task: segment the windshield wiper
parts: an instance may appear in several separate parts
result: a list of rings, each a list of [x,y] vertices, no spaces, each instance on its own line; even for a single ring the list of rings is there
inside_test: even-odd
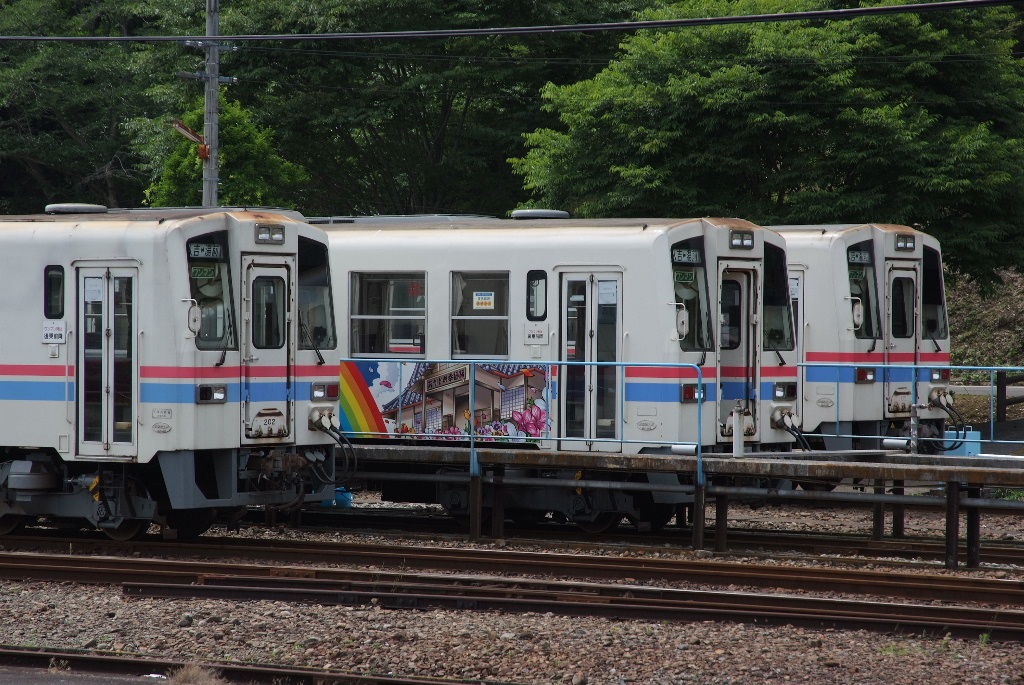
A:
[[[774,345],[768,337],[766,336],[764,341],[769,350],[773,351],[776,354],[779,361],[779,366],[785,366],[786,362],[778,349]]]
[[[303,320],[301,309],[298,313],[299,326],[301,331],[318,357],[318,365],[325,365],[325,360],[312,338],[306,324]]]
[[[233,312],[229,311],[226,311],[225,322],[226,322],[224,340],[219,361],[215,365],[215,367],[220,367],[226,362],[226,354],[232,342],[232,322]]]

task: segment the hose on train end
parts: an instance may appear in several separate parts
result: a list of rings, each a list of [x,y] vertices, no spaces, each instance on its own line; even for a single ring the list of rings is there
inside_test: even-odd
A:
[[[932,446],[936,451],[944,452],[960,448],[965,444],[967,433],[967,424],[966,420],[955,407],[950,394],[944,391],[931,399],[930,405],[945,412],[950,419],[955,431],[954,442],[947,444],[938,440],[933,441]]]
[[[783,430],[793,436],[798,446],[805,451],[813,451],[807,439],[799,429],[800,424],[800,420],[793,412],[788,410],[776,409],[776,413],[772,416],[772,422],[775,427]]]
[[[351,480],[356,470],[358,461],[354,446],[346,434],[342,431],[335,415],[327,413],[318,413],[318,417],[310,417],[310,425],[318,430],[327,434],[339,445],[343,460],[343,464],[335,466],[335,476],[332,480],[321,468],[317,476],[327,485],[344,485]]]
[[[783,430],[784,430],[794,437],[798,445],[805,451],[813,451],[813,450],[804,434],[794,427],[783,426]]]

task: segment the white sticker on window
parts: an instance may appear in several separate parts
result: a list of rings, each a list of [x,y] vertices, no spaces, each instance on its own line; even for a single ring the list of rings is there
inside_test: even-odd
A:
[[[598,305],[613,305],[618,303],[617,298],[617,281],[598,281]]]
[[[85,301],[88,302],[101,302],[103,299],[103,278],[98,278],[90,277],[85,279],[84,289]]]
[[[474,292],[474,300],[473,309],[494,309],[494,291],[488,292]]]

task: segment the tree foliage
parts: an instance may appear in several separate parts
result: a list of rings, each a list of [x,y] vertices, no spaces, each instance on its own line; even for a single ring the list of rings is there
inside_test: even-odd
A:
[[[528,154],[511,161],[535,196],[532,203],[569,210],[582,216],[702,215],[739,216],[761,224],[883,222],[918,225],[942,239],[950,264],[984,281],[994,279],[996,266],[1024,263],[1024,238],[1019,237],[1024,196],[1024,70],[1012,54],[1016,12],[1000,9],[875,16],[846,21],[742,24],[668,31],[645,31],[623,42],[623,54],[594,78],[564,86],[548,85],[544,92],[549,110],[559,116],[560,127],[538,128],[526,136]],[[836,7],[809,0],[701,0],[647,13],[644,19],[788,12]]]
[[[276,127],[292,160],[301,160],[313,174],[312,192],[300,198],[301,206],[319,213],[506,212],[525,196],[520,182],[512,173],[505,159],[521,150],[520,134],[549,120],[540,108],[539,89],[547,81],[570,82],[592,75],[611,55],[617,38],[606,35],[540,36],[291,43],[243,50],[229,56],[226,68],[241,81],[235,89],[247,101],[260,101],[261,122]],[[572,23],[629,19],[633,3],[620,0],[561,0],[554,2],[407,0],[365,0],[347,3],[325,2],[312,12],[307,6],[241,0],[225,17],[225,32],[307,33],[393,31]],[[579,58],[589,54],[600,55],[600,63]]]
[[[145,108],[144,89],[149,77],[139,68],[147,47],[135,45],[99,45],[21,42],[4,44],[0,62],[0,211],[41,211],[44,202],[82,200],[116,205],[139,196],[147,179],[134,168],[138,160],[120,127],[124,113]],[[111,1],[77,3],[42,0],[13,0],[0,3],[0,34],[81,36],[140,35],[160,16],[158,11],[144,1],[129,6]]]
[[[260,206],[295,207],[295,199],[302,185],[310,178],[303,166],[286,161],[275,151],[272,130],[258,126],[240,103],[222,97],[219,116],[219,170],[218,199],[221,206]],[[158,180],[146,191],[147,201],[153,206],[201,206],[203,193],[204,161],[200,159],[198,145],[186,139],[182,139],[168,158]],[[183,116],[182,122],[194,130],[203,130],[204,103],[200,102],[192,111]]]

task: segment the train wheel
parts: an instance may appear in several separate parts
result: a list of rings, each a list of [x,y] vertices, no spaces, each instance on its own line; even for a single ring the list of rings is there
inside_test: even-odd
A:
[[[824,480],[826,481],[794,481],[794,485],[798,485],[803,490],[811,492],[829,492],[833,490],[839,485],[840,481],[836,480],[837,481]]]
[[[638,531],[645,532],[659,532],[669,523],[675,514],[675,507],[670,504],[655,504],[650,507],[643,509],[640,517],[634,516],[627,516],[629,523],[636,527]]]
[[[189,540],[197,538],[208,530],[214,522],[214,513],[212,509],[199,509],[197,510],[180,510],[171,512],[168,516],[168,526],[176,530],[178,540]]]
[[[609,532],[617,528],[623,519],[623,515],[619,513],[605,512],[598,515],[596,519],[592,521],[584,521],[578,520],[574,521],[577,526],[586,533],[595,534],[601,534]]]
[[[23,528],[28,523],[28,518],[24,516],[14,514],[0,515],[0,536],[7,535],[17,532]]]
[[[506,510],[505,517],[509,520],[515,525],[527,527],[539,525],[547,520],[547,512],[538,510],[518,509]]]
[[[150,520],[134,519],[125,519],[122,523],[115,528],[102,528],[103,532],[112,540],[119,542],[125,542],[139,539],[147,532],[150,525]]]

